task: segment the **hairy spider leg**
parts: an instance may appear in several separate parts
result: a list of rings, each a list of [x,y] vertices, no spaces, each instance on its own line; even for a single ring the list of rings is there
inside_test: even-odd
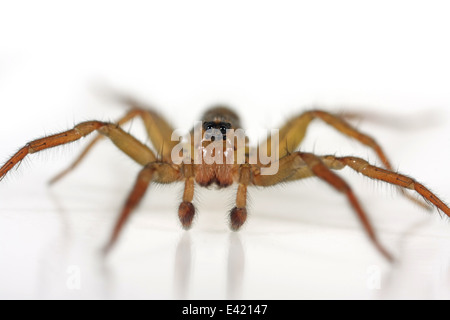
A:
[[[392,259],[391,255],[379,244],[378,240],[374,241],[374,231],[364,212],[350,188],[342,179],[325,168],[336,170],[340,170],[347,166],[355,171],[375,180],[380,180],[398,186],[398,187],[415,191],[423,197],[425,201],[431,203],[439,210],[443,212],[450,217],[450,208],[438,197],[422,184],[411,178],[405,175],[369,164],[366,160],[355,157],[338,157],[330,155],[320,157],[306,153],[295,152],[280,159],[279,170],[276,175],[260,175],[255,169],[252,178],[252,183],[257,186],[270,186],[286,182],[303,179],[316,176],[327,182],[340,191],[346,194],[352,206],[357,213],[371,239],[386,258]]]
[[[192,224],[195,214],[195,208],[192,203],[194,196],[194,190],[195,182],[194,173],[194,169],[192,164],[183,164],[183,171],[185,180],[185,184],[182,202],[179,207],[178,212],[178,216],[183,228],[187,230],[191,228]]]
[[[372,242],[382,255],[389,261],[393,261],[392,255],[381,245],[369,219],[351,188],[343,179],[333,172],[324,164],[318,156],[310,153],[297,153],[311,169],[316,176],[333,187],[337,191],[346,195],[349,202],[356,213],[364,228],[364,229]]]
[[[153,162],[148,164],[141,170],[120,214],[114,227],[109,240],[104,249],[105,254],[109,252],[116,242],[126,222],[131,214],[141,201],[147,190],[151,182],[166,184],[182,180],[183,176],[179,167],[170,163],[158,162]]]
[[[346,157],[337,157],[330,155],[321,158],[328,163],[333,164],[333,168],[342,168],[346,166],[370,178],[387,182],[405,189],[413,190],[423,197],[424,200],[431,203],[439,210],[445,213],[450,218],[450,208],[438,197],[423,185],[410,177],[399,173],[388,170],[369,164],[366,160],[352,156]]]
[[[375,140],[375,139],[353,127],[353,126],[339,116],[320,110],[310,110],[299,115],[293,118],[289,121],[280,129],[279,136],[279,157],[281,158],[296,150],[304,138],[308,127],[314,119],[320,119],[340,132],[345,135],[352,138],[369,147],[374,151],[386,169],[393,171],[392,166],[386,155],[379,144]],[[433,209],[426,203],[408,194],[403,188],[399,188],[400,193],[413,202],[428,210]],[[258,147],[261,148],[270,156],[271,150],[271,137],[267,137],[269,138]]]
[[[174,130],[163,117],[151,109],[144,106],[135,101],[130,98],[120,98],[124,103],[128,104],[131,108],[123,117],[116,122],[119,127],[139,116],[142,120],[147,133],[155,149],[159,153],[162,160],[170,162],[170,158],[172,149],[179,141],[171,141],[171,136]],[[70,166],[51,179],[49,183],[52,184],[58,181],[76,168],[81,162],[97,142],[101,140],[104,136],[98,135],[84,148],[80,154]]]
[[[245,222],[247,218],[247,188],[251,181],[252,172],[251,171],[251,165],[247,164],[241,164],[239,170],[239,175],[238,188],[236,196],[236,206],[232,208],[229,214],[230,220],[230,228],[234,231],[238,231]]]
[[[108,123],[97,121],[88,121],[76,125],[73,129],[31,141],[22,148],[5,163],[0,169],[0,180],[16,165],[28,155],[34,153],[50,148],[69,143],[77,140],[88,135],[94,131],[96,131],[107,137],[122,151],[138,163],[144,165],[156,160],[154,153],[150,149],[135,138],[121,129],[115,124]]]
[[[261,175],[256,172],[253,177],[252,181],[255,186],[270,186],[285,182],[307,178],[315,176],[319,178],[330,185],[339,192],[343,193],[347,198],[350,204],[356,213],[363,226],[366,233],[374,245],[385,258],[392,262],[393,259],[390,253],[383,247],[379,241],[367,215],[362,208],[357,198],[348,184],[340,177],[330,170],[333,169],[339,169],[343,167],[341,163],[334,161],[327,161],[326,165],[319,157],[310,153],[295,152],[286,156],[280,160],[279,169],[278,173],[274,175]]]

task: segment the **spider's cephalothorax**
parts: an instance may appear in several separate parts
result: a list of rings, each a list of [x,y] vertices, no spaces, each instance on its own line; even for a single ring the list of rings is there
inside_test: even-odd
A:
[[[240,120],[238,115],[228,107],[224,106],[214,106],[206,111],[202,116],[203,123],[212,123],[215,125],[219,124],[223,124],[227,126],[226,130],[227,129],[237,129],[241,128]]]
[[[193,167],[195,182],[201,186],[206,187],[214,185],[220,188],[226,187],[237,181],[238,177],[236,163],[234,159],[234,154],[236,150],[234,142],[234,130],[240,129],[240,120],[236,113],[224,106],[217,106],[209,109],[202,115],[202,137],[201,144],[196,146],[194,140],[193,145],[194,152],[198,151],[201,157],[201,161],[194,162],[195,159],[190,159],[195,163]],[[189,164],[185,164],[185,169]],[[230,162],[230,156],[233,158]]]
[[[231,129],[231,124],[227,122],[204,121],[203,124],[203,130],[207,133],[205,136],[206,139],[210,139],[210,141],[215,141],[218,135],[222,137],[222,140],[226,140],[227,136],[226,137],[227,131]]]
[[[411,178],[393,171],[390,163],[378,143],[372,138],[356,129],[340,117],[321,110],[311,110],[294,117],[279,129],[278,142],[274,147],[270,137],[255,148],[277,155],[277,171],[270,174],[261,174],[267,164],[257,158],[255,162],[250,162],[248,156],[251,152],[246,145],[243,161],[218,163],[217,159],[224,159],[232,153],[240,150],[230,146],[233,138],[228,131],[242,128],[237,114],[226,107],[214,107],[205,112],[201,120],[202,139],[198,147],[202,154],[208,156],[199,162],[189,161],[177,164],[171,158],[172,150],[177,146],[177,142],[170,139],[174,130],[164,118],[154,111],[126,97],[123,101],[130,105],[130,111],[116,123],[97,121],[83,122],[64,132],[31,141],[22,148],[0,168],[0,180],[15,166],[29,154],[77,140],[95,131],[101,134],[91,141],[72,166],[54,178],[51,182],[55,182],[78,165],[87,153],[102,137],[107,137],[123,152],[142,166],[133,188],[124,205],[106,248],[110,249],[116,241],[124,224],[131,213],[139,203],[151,183],[163,183],[184,182],[184,193],[178,212],[182,226],[187,229],[191,227],[195,214],[193,202],[195,187],[215,185],[223,187],[238,184],[235,206],[228,212],[231,230],[238,230],[247,219],[247,187],[252,186],[271,186],[282,183],[313,177],[317,177],[345,196],[359,219],[368,237],[376,247],[387,259],[392,260],[391,256],[380,243],[366,214],[350,186],[334,171],[348,167],[370,178],[383,181],[398,186],[402,194],[428,208],[427,204],[412,197],[404,191],[408,189],[414,191],[435,207],[450,217],[450,208],[422,184]],[[383,167],[373,166],[363,159],[351,156],[340,157],[296,151],[301,143],[309,125],[313,119],[320,119],[341,133],[358,141],[373,149],[383,164]],[[122,129],[121,126],[135,117],[141,117],[154,149],[157,153]],[[222,136],[219,142],[214,134],[206,136],[207,131],[214,131]],[[210,147],[218,143],[220,148]]]
[[[216,141],[218,137],[225,141],[227,140],[227,132],[241,128],[239,117],[236,113],[229,108],[224,106],[216,106],[209,109],[203,114],[202,119],[202,125],[204,141]]]

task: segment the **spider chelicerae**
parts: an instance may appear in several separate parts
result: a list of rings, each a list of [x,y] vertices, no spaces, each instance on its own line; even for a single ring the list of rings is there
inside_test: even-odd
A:
[[[357,130],[341,117],[322,110],[310,110],[292,118],[280,128],[276,137],[270,136],[256,147],[249,147],[247,139],[235,133],[242,129],[238,115],[228,107],[218,106],[208,109],[203,115],[199,126],[190,132],[187,144],[173,138],[174,129],[163,117],[153,110],[131,98],[121,96],[120,100],[130,106],[129,112],[116,123],[97,121],[90,121],[79,123],[73,129],[28,142],[0,168],[0,181],[15,166],[29,154],[75,141],[96,131],[99,133],[86,147],[72,165],[50,181],[54,183],[76,167],[97,142],[104,137],[108,138],[123,152],[142,166],[135,183],[127,199],[105,248],[106,253],[113,247],[127,219],[140,202],[151,183],[169,184],[176,182],[184,182],[184,193],[177,213],[183,228],[190,229],[196,212],[193,202],[195,186],[207,187],[213,185],[223,188],[238,184],[235,205],[229,212],[230,228],[235,231],[240,229],[247,219],[247,188],[253,186],[264,187],[311,177],[317,177],[345,196],[359,219],[368,237],[381,254],[391,262],[393,258],[380,242],[369,219],[352,189],[335,171],[348,167],[372,179],[379,180],[398,186],[403,195],[429,209],[435,207],[450,217],[450,208],[440,199],[422,184],[410,177],[393,171],[391,164],[379,144],[370,136]],[[334,128],[339,132],[373,149],[384,167],[373,166],[362,158],[351,156],[317,155],[313,153],[296,151],[305,136],[308,127],[314,119],[319,119]],[[147,146],[120,127],[137,116],[141,118],[154,149],[158,151],[158,156]],[[417,199],[404,191],[409,189],[418,193],[423,199]]]

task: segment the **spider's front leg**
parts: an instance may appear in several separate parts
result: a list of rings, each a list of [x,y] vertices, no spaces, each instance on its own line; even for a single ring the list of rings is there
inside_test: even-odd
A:
[[[319,157],[309,153],[296,152],[279,159],[279,171],[274,175],[263,176],[263,175],[254,174],[252,178],[252,183],[259,186],[270,186],[285,182],[316,176],[329,184],[338,191],[346,195],[349,202],[358,216],[371,240],[378,249],[388,260],[392,260],[391,256],[383,247],[379,242],[368,218],[348,184],[341,178],[330,170],[340,170],[347,166],[352,169],[370,178],[383,181],[392,184],[401,188],[415,191],[423,197],[427,201],[450,217],[450,208],[438,197],[422,184],[407,176],[369,164],[366,160],[355,157],[337,157],[332,155]]]
[[[230,212],[230,228],[234,231],[238,231],[245,222],[247,218],[247,190],[248,186],[251,182],[252,172],[252,167],[248,164],[241,164],[239,170],[239,181],[237,193],[236,198],[236,205]]]
[[[183,164],[182,168],[183,174],[185,180],[185,184],[182,202],[179,207],[178,212],[179,219],[184,229],[190,229],[195,215],[195,208],[192,203],[194,196],[194,188],[195,184],[194,173],[194,168],[192,164]]]
[[[350,204],[356,213],[364,228],[369,238],[382,255],[390,261],[394,260],[391,255],[380,243],[369,219],[351,188],[344,180],[330,170],[330,168],[335,169],[341,169],[344,165],[336,161],[335,162],[329,161],[326,165],[318,156],[308,153],[296,152],[279,159],[279,169],[277,173],[273,175],[266,175],[254,174],[252,181],[254,185],[261,186],[272,186],[284,182],[297,180],[315,176],[327,183],[339,192],[346,196]]]
[[[170,161],[170,156],[172,148],[176,145],[177,142],[171,140],[171,136],[174,130],[170,124],[161,116],[155,111],[131,98],[116,94],[113,97],[122,102],[130,107],[130,110],[121,118],[116,123],[117,126],[121,126],[138,117],[141,118],[148,135],[154,147],[161,156],[162,160],[166,161]],[[102,135],[98,135],[87,145],[71,165],[50,180],[51,184],[58,181],[77,167],[91,150],[104,136]]]
[[[148,164],[140,171],[133,188],[127,199],[123,208],[120,214],[107,244],[104,249],[104,253],[108,253],[117,241],[119,235],[130,215],[141,201],[151,182],[166,184],[182,180],[184,175],[180,166],[164,162],[153,162]],[[180,206],[180,211],[183,204],[184,202]],[[193,217],[194,212],[192,212]]]
[[[305,136],[308,128],[314,119],[319,119],[335,129],[342,134],[355,140],[371,148],[376,154],[386,169],[392,170],[392,166],[381,146],[374,138],[366,134],[355,128],[341,117],[322,110],[311,110],[303,113],[298,116],[294,117],[290,120],[280,129],[279,134],[278,153],[280,158],[285,157],[298,148]],[[403,190],[405,189],[399,188],[402,195],[426,209],[432,209],[427,204],[417,199],[412,197]],[[266,141],[259,146],[265,154],[270,155],[272,151],[271,148],[271,136]]]
[[[88,121],[76,125],[73,129],[57,134],[35,140],[28,143],[23,147],[4,164],[0,169],[0,181],[15,166],[23,160],[28,155],[47,149],[72,142],[80,139],[96,131],[109,138],[118,148],[129,156],[139,164],[144,165],[156,160],[154,153],[150,149],[135,138],[121,129],[121,128],[114,124],[98,121]]]
[[[322,157],[323,161],[337,169],[347,166],[356,171],[370,178],[383,181],[405,189],[416,191],[420,195],[427,201],[431,203],[439,210],[440,210],[450,217],[450,208],[438,197],[422,184],[412,178],[402,174],[374,166],[370,164],[365,160],[357,157],[336,157],[331,155]]]

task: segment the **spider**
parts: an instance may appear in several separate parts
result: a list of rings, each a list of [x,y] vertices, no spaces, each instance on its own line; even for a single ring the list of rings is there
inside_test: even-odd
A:
[[[225,188],[234,184],[238,184],[235,205],[229,212],[230,229],[238,231],[247,219],[247,188],[253,186],[267,187],[282,183],[313,177],[317,177],[347,198],[349,204],[359,219],[366,234],[377,250],[389,261],[393,261],[393,257],[380,242],[369,219],[355,194],[345,180],[338,175],[334,171],[348,167],[365,176],[395,185],[401,190],[403,195],[429,209],[433,206],[450,217],[450,208],[433,193],[422,184],[410,177],[393,171],[391,165],[381,147],[372,137],[357,130],[341,117],[322,110],[309,110],[292,118],[279,129],[278,143],[274,145],[272,135],[257,146],[255,150],[264,151],[269,155],[276,155],[277,170],[269,174],[263,174],[263,170],[275,163],[264,162],[257,152],[256,160],[251,162],[251,155],[255,148],[251,148],[246,144],[236,147],[234,143],[235,136],[231,134],[231,130],[242,129],[238,115],[228,107],[216,106],[209,109],[202,115],[200,128],[201,136],[200,142],[191,141],[187,147],[192,153],[188,155],[187,160],[194,160],[192,155],[197,151],[204,155],[216,156],[216,160],[225,159],[231,155],[236,156],[231,163],[218,161],[208,162],[204,158],[199,162],[191,161],[177,162],[173,160],[174,151],[180,142],[172,139],[174,130],[164,118],[152,109],[128,97],[120,96],[121,100],[131,108],[117,123],[90,121],[79,123],[69,130],[28,142],[0,168],[0,180],[27,155],[78,140],[94,132],[99,133],[86,147],[72,165],[50,181],[54,183],[76,167],[96,143],[104,137],[108,138],[123,152],[142,166],[134,185],[126,201],[105,247],[105,252],[109,251],[117,241],[120,233],[129,216],[138,205],[151,183],[169,184],[176,182],[184,182],[184,191],[177,215],[184,229],[189,229],[192,225],[196,210],[192,202],[196,186],[207,187],[214,185],[220,188]],[[318,155],[297,150],[305,135],[308,127],[314,119],[319,119],[343,134],[373,149],[382,163],[382,167],[372,165],[364,159],[352,156]],[[136,117],[141,118],[154,148],[161,151],[157,155],[149,147],[122,129],[122,125]],[[408,189],[416,192],[423,197],[424,202],[406,193]],[[237,158],[239,151],[243,156],[242,161],[238,163]],[[194,137],[194,129],[189,136]],[[214,143],[217,148],[210,148]]]

